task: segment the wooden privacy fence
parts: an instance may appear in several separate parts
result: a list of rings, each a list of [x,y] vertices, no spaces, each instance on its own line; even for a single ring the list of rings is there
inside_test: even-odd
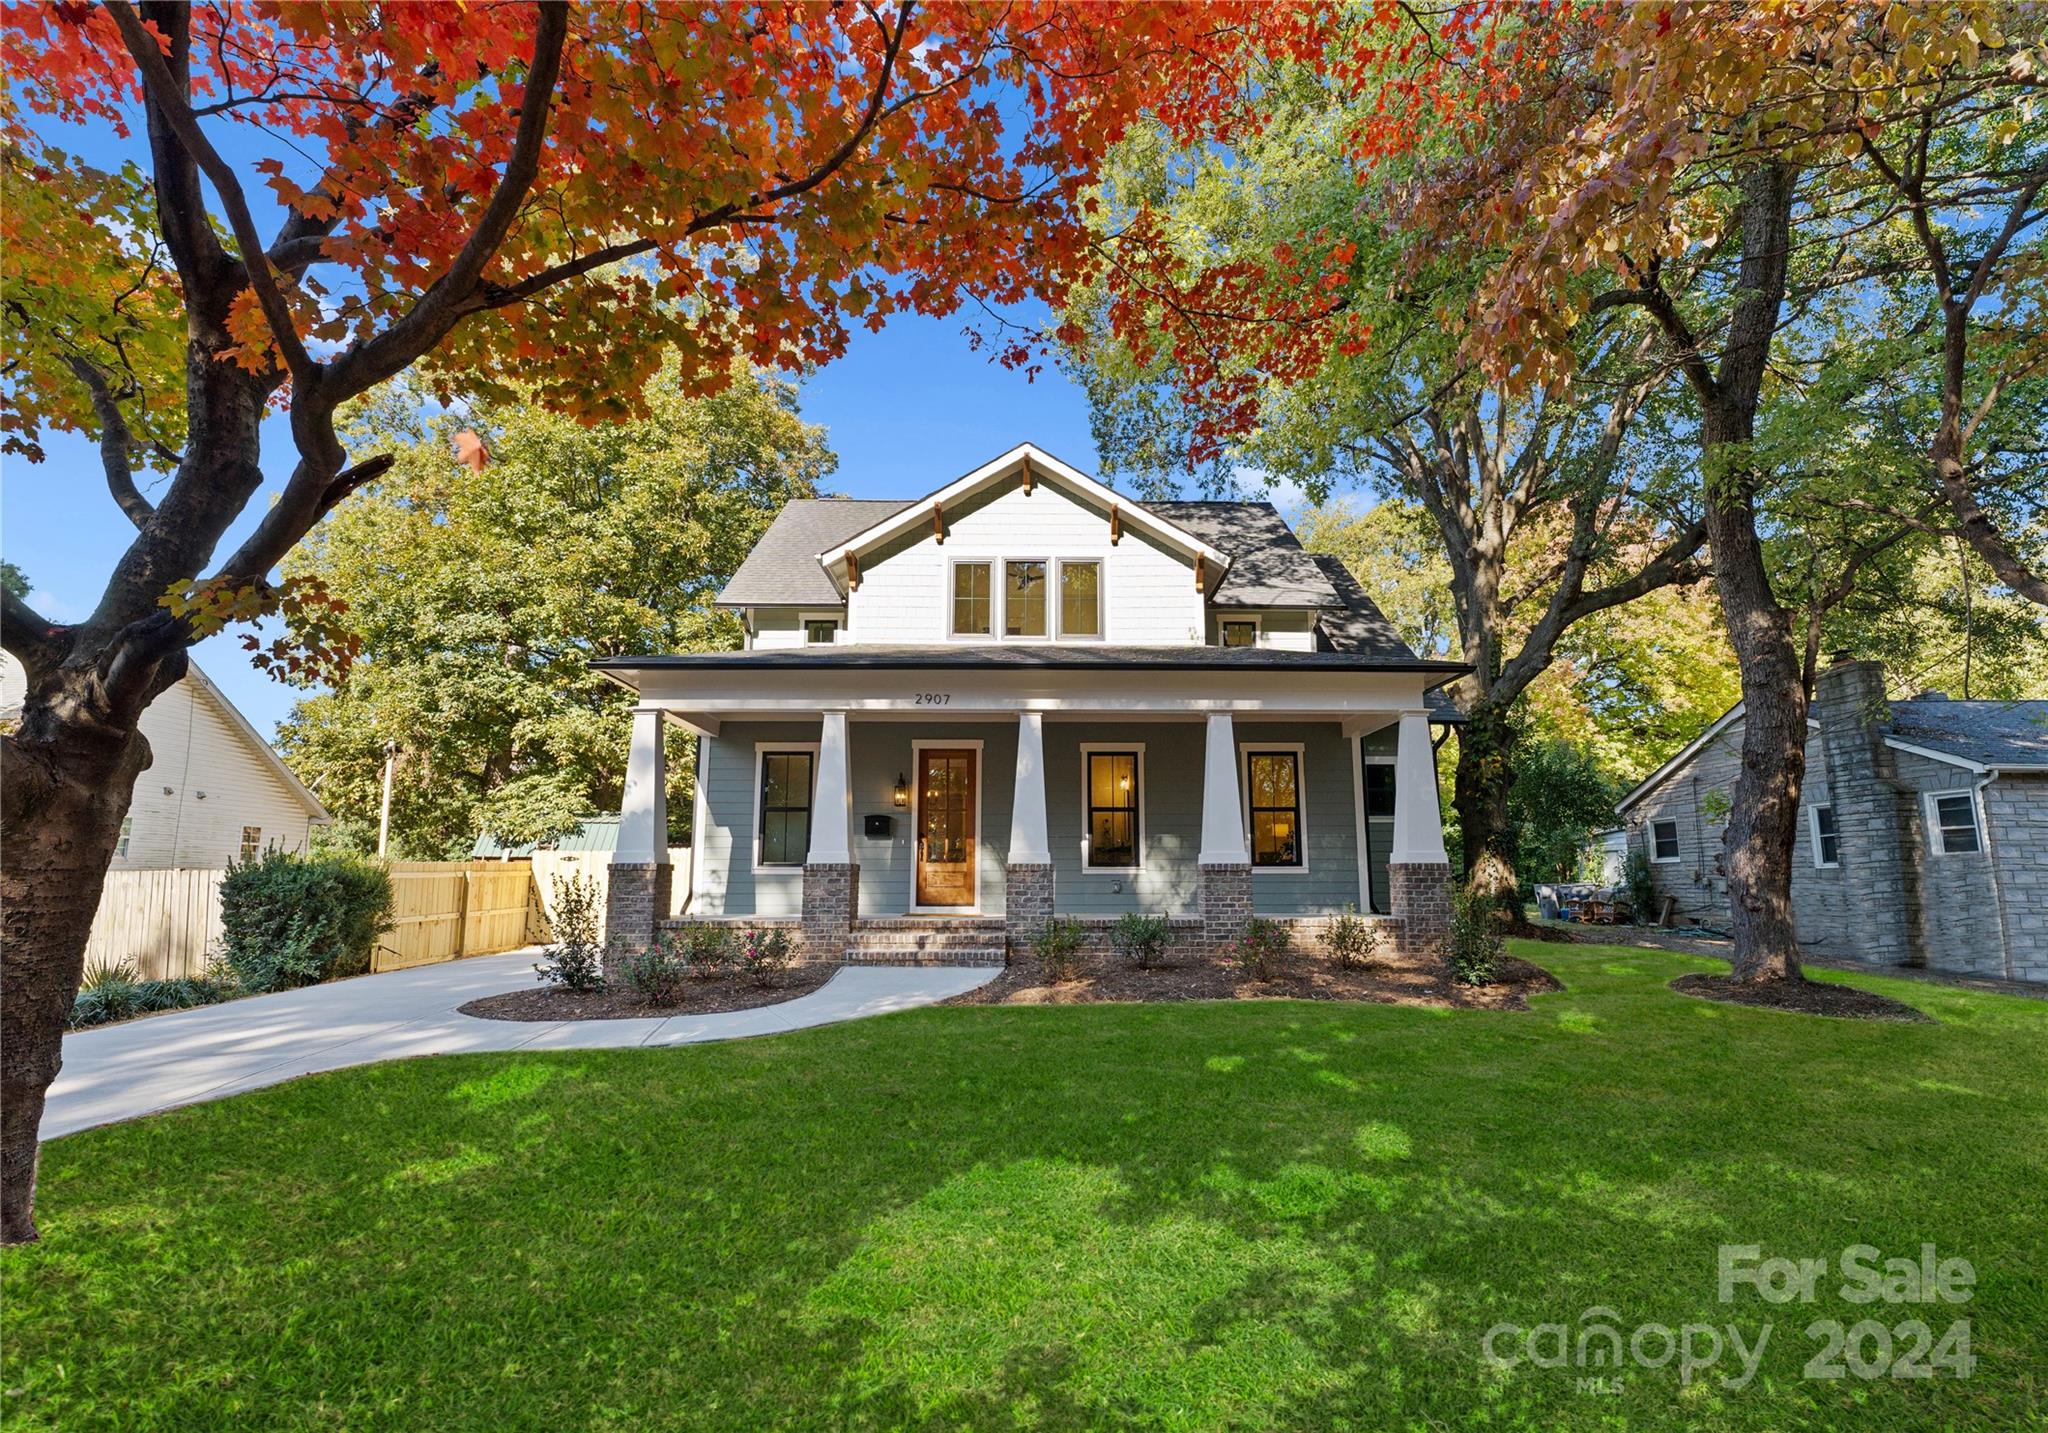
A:
[[[507,951],[546,937],[545,918],[536,899],[531,861],[390,862],[393,891],[393,925],[372,952],[372,970],[381,971]],[[219,887],[225,872],[218,869],[184,869],[110,871],[87,946],[86,965],[132,963],[141,979],[199,976],[221,941]]]
[[[535,903],[532,863],[527,860],[391,863],[393,893],[392,926],[373,953],[372,970],[383,971],[513,950],[542,935]]]
[[[183,978],[203,974],[210,951],[217,947],[221,935],[219,893],[223,870],[196,868],[109,871],[86,949],[85,965],[130,963],[141,979]]]

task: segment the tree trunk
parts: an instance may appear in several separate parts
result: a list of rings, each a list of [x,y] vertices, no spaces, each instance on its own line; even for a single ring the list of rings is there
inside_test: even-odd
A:
[[[1802,977],[1790,895],[1792,860],[1804,771],[1808,703],[1799,653],[1792,639],[1790,616],[1773,596],[1757,531],[1753,501],[1747,496],[1708,503],[1707,517],[1716,578],[1728,634],[1738,662],[1744,703],[1742,757],[1723,845],[1732,917],[1736,978],[1753,982]],[[1706,425],[1711,436],[1715,423],[1711,414]]]
[[[1458,815],[1466,878],[1469,889],[1486,897],[1509,925],[1519,928],[1527,923],[1517,874],[1515,841],[1508,815],[1508,800],[1514,777],[1514,757],[1518,734],[1506,709],[1484,700],[1476,705],[1458,731],[1458,755],[1454,776],[1453,805]]]
[[[4,836],[0,836],[0,896],[5,908],[5,940],[0,952],[0,1228],[0,1245],[36,1240],[34,1209],[39,1127],[48,1088],[59,1072],[64,1028],[80,982],[84,952],[137,776],[150,762],[149,744],[137,731],[95,724],[75,701],[54,701],[39,691],[24,709],[21,729],[0,742],[0,778],[6,788]],[[90,671],[58,673],[65,694],[94,680]]]

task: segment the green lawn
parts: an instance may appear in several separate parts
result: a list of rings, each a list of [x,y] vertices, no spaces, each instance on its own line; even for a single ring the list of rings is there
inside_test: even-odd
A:
[[[4,1419],[10,1427],[600,1428],[806,1426],[2013,1427],[2048,1415],[2048,1004],[1862,977],[1939,1018],[1930,1026],[1838,1022],[1689,1001],[1663,986],[1704,961],[1629,948],[1527,947],[1569,986],[1523,1015],[1297,1003],[929,1010],[769,1040],[665,1051],[455,1056],[348,1071],[58,1141],[43,1156],[42,1245],[4,1255]],[[1488,1367],[1480,1343],[1494,1324],[1572,1323],[1598,1305],[1621,1324],[1775,1326],[1754,1383],[1731,1392],[1709,1371],[1682,1388],[1676,1367],[1627,1369],[1619,1394],[1577,1389],[1575,1368]],[[1813,1305],[1717,1301],[1716,1246],[1759,1244],[1765,1255],[1830,1256],[1856,1242],[1914,1257],[1926,1241],[1975,1263],[1977,1289],[1962,1307],[1854,1306],[1824,1277]],[[1977,1368],[1966,1380],[1803,1379],[1812,1320],[1922,1319],[1938,1331],[1967,1316]]]

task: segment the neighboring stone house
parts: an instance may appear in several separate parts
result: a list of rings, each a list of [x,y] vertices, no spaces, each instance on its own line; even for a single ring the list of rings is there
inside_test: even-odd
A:
[[[268,849],[306,850],[312,825],[330,821],[329,813],[194,662],[185,676],[146,708],[138,725],[151,746],[151,765],[139,775],[110,870],[193,868],[217,869]],[[23,670],[13,657],[0,654],[0,718],[14,720],[26,694]]]
[[[1467,668],[1412,653],[1339,562],[1307,553],[1267,503],[1139,503],[1027,444],[913,501],[807,500],[781,513],[719,597],[744,622],[744,651],[609,658],[592,664],[639,695],[608,905],[617,950],[647,942],[676,877],[665,859],[661,726],[672,721],[699,735],[690,916],[799,926],[814,957],[864,959],[921,950],[994,960],[1057,913],[1100,926],[1126,910],[1167,914],[1184,941],[1229,941],[1253,914],[1313,922],[1349,907],[1385,918],[1403,945],[1431,946],[1448,926],[1447,876],[1430,728],[1456,716],[1437,690]]]
[[[2048,701],[1951,700],[1938,693],[1888,702],[1880,663],[1839,661],[1819,674],[1810,713],[1806,779],[1794,862],[1792,895],[1801,944],[1819,954],[2048,982]],[[1724,928],[1731,917],[1721,841],[1740,760],[1743,709],[1739,704],[1619,802],[1632,849],[1646,853],[1659,898],[1674,897],[1681,919]]]

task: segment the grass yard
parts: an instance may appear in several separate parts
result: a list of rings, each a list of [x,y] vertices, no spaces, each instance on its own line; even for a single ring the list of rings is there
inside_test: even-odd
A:
[[[1638,948],[1522,947],[1567,983],[1524,1014],[1302,1003],[934,1009],[756,1042],[666,1050],[455,1056],[347,1071],[57,1141],[43,1155],[42,1245],[4,1254],[4,1420],[9,1427],[558,1428],[878,1426],[2011,1428],[2048,1418],[2048,1004],[1855,976],[1936,1016],[1931,1026],[1826,1020],[1684,999],[1664,983],[1712,963]],[[1676,1366],[1624,1369],[1619,1391],[1578,1387],[1579,1368],[1487,1366],[1480,1345],[1494,1324],[1577,1323],[1598,1305],[1618,1324],[1774,1326],[1753,1384],[1732,1392],[1710,1370],[1682,1387]],[[1900,1308],[1846,1303],[1826,1276],[1812,1305],[1717,1301],[1716,1247],[1831,1258],[1853,1243],[1916,1259],[1924,1242],[1975,1264],[1969,1303]],[[1806,1380],[1809,1322],[1970,1319],[1975,1371],[1967,1378]]]

